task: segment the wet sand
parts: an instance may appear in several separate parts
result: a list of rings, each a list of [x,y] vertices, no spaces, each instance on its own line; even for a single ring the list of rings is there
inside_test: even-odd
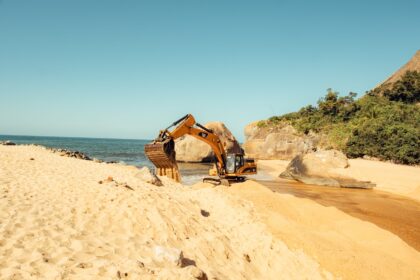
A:
[[[420,203],[412,199],[375,190],[346,189],[307,185],[287,180],[279,179],[269,181],[258,180],[258,182],[275,192],[290,194],[297,197],[310,199],[324,206],[332,206],[352,216],[372,223],[399,236],[403,240],[418,251],[420,251]]]

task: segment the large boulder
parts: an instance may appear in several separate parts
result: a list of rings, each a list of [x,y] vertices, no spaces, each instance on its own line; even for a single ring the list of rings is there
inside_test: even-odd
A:
[[[336,150],[321,150],[315,152],[309,153],[303,156],[301,164],[305,168],[307,173],[311,175],[322,175],[331,174],[335,168],[347,168],[349,165],[347,157],[341,152]]]
[[[175,145],[176,157],[177,161],[186,162],[209,162],[213,159],[214,155],[212,149],[209,145],[204,142],[197,139],[189,135],[185,135],[176,141]],[[206,128],[213,130],[214,133],[218,135],[228,153],[241,153],[241,148],[239,144],[233,135],[228,129],[222,122],[210,122],[205,125]]]
[[[301,135],[290,125],[276,126],[272,127],[263,125],[259,122],[254,122],[245,127],[245,134],[246,140],[243,146],[246,154],[251,157],[258,159],[283,159],[287,160],[293,158],[297,155],[307,153],[315,149],[319,140],[317,136],[312,134],[308,135]]]
[[[359,181],[355,179],[340,176],[338,170],[349,166],[346,156],[341,152],[334,150],[324,150],[302,155],[297,155],[289,164],[286,169],[279,177],[298,181],[307,184],[336,187],[357,188],[362,188],[369,189],[374,187],[375,185],[366,181]]]

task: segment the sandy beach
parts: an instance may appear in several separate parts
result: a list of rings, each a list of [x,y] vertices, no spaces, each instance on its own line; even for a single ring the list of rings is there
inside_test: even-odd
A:
[[[266,231],[266,227],[256,215],[251,204],[221,189],[184,187],[163,177],[164,187],[159,187],[146,183],[134,167],[112,164],[97,163],[59,156],[40,147],[30,146],[18,146],[12,147],[0,146],[0,279],[181,279],[277,279],[280,274],[285,280],[300,277],[315,279],[332,278],[331,274],[320,266],[314,259],[301,251],[289,249],[286,244]],[[97,183],[109,177],[113,177],[115,182]],[[125,182],[130,188],[115,184]]]
[[[420,280],[420,36],[416,35],[420,26],[420,1],[305,1],[82,1],[0,1],[0,280],[279,280]]]
[[[164,186],[159,187],[146,182],[145,176],[135,167],[113,164],[99,163],[64,157],[37,146],[0,146],[0,279],[300,279],[420,279],[420,253],[396,235],[369,222],[358,219],[334,207],[327,207],[308,199],[276,193],[253,181],[237,184],[229,188],[199,183],[190,188],[161,177]],[[285,162],[264,162],[261,167],[275,174]]]

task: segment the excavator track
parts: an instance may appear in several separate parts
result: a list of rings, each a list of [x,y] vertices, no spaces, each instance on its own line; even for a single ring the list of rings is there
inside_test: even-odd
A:
[[[144,150],[147,157],[155,166],[157,175],[162,176],[166,176],[173,179],[179,183],[181,179],[178,167],[175,157],[174,140],[167,140],[165,141],[155,141],[149,144],[146,144]]]

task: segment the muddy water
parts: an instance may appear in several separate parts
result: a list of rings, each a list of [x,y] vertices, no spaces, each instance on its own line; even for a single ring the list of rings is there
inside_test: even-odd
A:
[[[420,251],[420,203],[414,200],[391,194],[374,190],[348,189],[306,185],[301,183],[279,179],[274,181],[268,181],[258,180],[258,182],[266,186],[275,192],[291,194],[297,197],[310,199],[324,206],[332,206],[352,216],[372,223],[399,236],[403,240],[418,251]]]

